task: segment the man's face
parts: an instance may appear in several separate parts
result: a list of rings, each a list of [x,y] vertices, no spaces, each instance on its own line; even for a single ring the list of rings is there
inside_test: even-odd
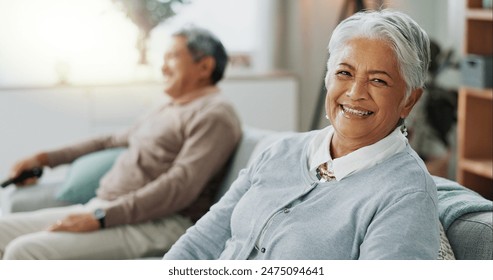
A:
[[[173,98],[177,98],[197,89],[201,86],[200,81],[204,78],[200,71],[200,62],[195,62],[187,47],[187,39],[180,36],[173,36],[166,49],[164,55],[164,61],[162,67],[162,72],[164,79],[164,92]]]

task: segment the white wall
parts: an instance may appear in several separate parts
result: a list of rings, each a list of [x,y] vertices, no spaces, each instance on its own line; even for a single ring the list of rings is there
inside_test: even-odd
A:
[[[162,92],[162,86],[158,84],[139,84],[133,85],[82,87],[57,87],[41,89],[0,89],[0,180],[7,176],[11,165],[18,160],[41,150],[54,148],[93,136],[116,131],[128,126],[140,115],[167,98]],[[299,126],[298,103],[298,82],[292,75],[277,75],[236,79],[227,79],[220,84],[224,94],[234,105],[244,125],[281,131],[297,131]]]
[[[339,14],[343,0],[328,1],[322,0],[280,0],[284,5],[283,10],[281,10],[284,27],[282,39],[282,45],[284,49],[282,58],[279,62],[279,67],[283,68],[294,73],[299,77],[300,83],[300,129],[303,131],[309,130],[325,71],[325,67],[327,56],[326,48],[330,37],[331,32],[338,22]],[[320,118],[321,125],[325,119]]]

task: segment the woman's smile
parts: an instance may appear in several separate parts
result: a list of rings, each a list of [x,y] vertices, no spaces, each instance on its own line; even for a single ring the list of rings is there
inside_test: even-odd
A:
[[[345,118],[352,118],[356,117],[361,118],[365,118],[373,114],[373,112],[371,111],[366,110],[362,108],[356,107],[352,107],[348,105],[340,104],[341,112]]]

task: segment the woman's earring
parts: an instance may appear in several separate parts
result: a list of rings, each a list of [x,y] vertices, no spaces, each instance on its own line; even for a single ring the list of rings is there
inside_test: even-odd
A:
[[[408,134],[406,124],[405,126],[405,122],[403,119],[403,122],[400,128],[402,134],[403,134],[406,138]]]
[[[326,113],[325,118],[328,120],[329,119],[327,114]]]

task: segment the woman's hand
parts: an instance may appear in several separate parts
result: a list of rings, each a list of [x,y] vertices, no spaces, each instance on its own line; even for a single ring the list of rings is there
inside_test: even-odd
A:
[[[57,232],[88,232],[95,231],[100,229],[100,224],[98,220],[94,216],[92,213],[85,213],[83,214],[74,214],[70,215],[63,219],[58,221],[47,229],[48,231]]]
[[[20,175],[23,171],[32,169],[36,167],[42,167],[48,165],[48,158],[46,153],[39,153],[35,155],[21,160],[14,164],[10,171],[9,178],[14,178]],[[36,183],[38,178],[29,178],[17,184],[17,186],[22,186],[31,185]]]

